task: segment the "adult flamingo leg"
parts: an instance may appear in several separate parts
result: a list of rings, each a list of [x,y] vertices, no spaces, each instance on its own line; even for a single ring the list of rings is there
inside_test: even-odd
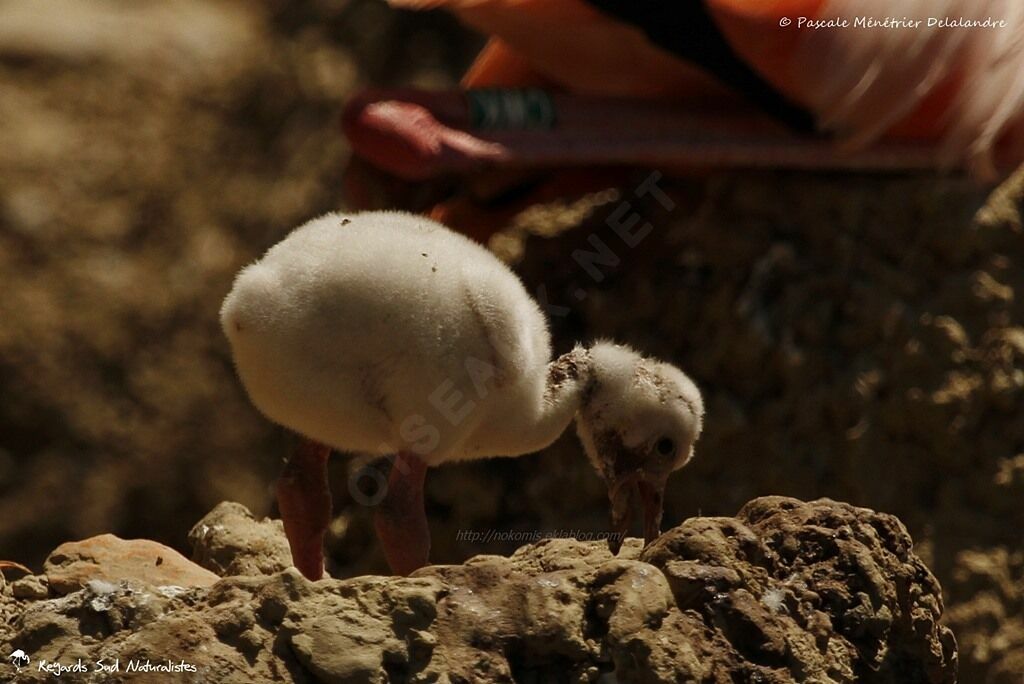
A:
[[[332,504],[327,479],[327,462],[331,448],[317,442],[301,437],[300,441],[286,463],[277,483],[277,500],[291,550],[293,563],[305,577],[314,581],[320,579],[324,572],[323,542],[325,533],[331,520]]]
[[[389,566],[395,575],[407,575],[415,570],[428,564],[430,545],[430,533],[426,518],[424,500],[424,485],[427,466],[422,459],[412,453],[399,453],[392,466],[388,481],[388,489],[375,515],[375,528]]]

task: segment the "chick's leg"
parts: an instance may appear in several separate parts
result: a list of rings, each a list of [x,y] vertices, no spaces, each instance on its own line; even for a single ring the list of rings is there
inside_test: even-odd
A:
[[[407,575],[415,570],[428,564],[430,545],[430,533],[426,518],[424,500],[424,485],[427,466],[422,459],[412,453],[399,453],[392,465],[385,496],[375,515],[375,528],[389,566],[396,575]]]
[[[324,536],[331,519],[332,504],[327,479],[327,461],[330,454],[330,447],[301,437],[299,443],[286,463],[277,483],[277,500],[292,554],[293,563],[306,578],[316,581],[324,574],[324,559],[323,548]]]

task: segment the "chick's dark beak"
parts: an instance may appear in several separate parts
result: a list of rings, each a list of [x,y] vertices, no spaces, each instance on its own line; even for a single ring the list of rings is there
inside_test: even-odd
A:
[[[611,532],[608,538],[609,548],[612,554],[617,554],[630,527],[631,519],[632,502],[639,496],[638,480],[635,473],[617,478],[609,484],[609,496],[611,504]]]
[[[661,524],[663,515],[664,497],[664,483],[660,486],[642,479],[638,483],[638,493],[643,509],[645,546],[654,541],[661,534]]]
[[[642,508],[645,545],[650,543],[659,536],[663,512],[664,485],[653,483],[644,477],[643,471],[638,470],[617,477],[609,484],[609,496],[611,503],[611,533],[608,538],[609,548],[613,554],[617,554],[631,526],[631,514],[635,505]]]

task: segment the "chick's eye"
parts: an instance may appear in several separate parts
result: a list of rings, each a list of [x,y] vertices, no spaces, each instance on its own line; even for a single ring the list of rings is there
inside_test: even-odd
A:
[[[675,445],[673,439],[666,437],[661,437],[658,441],[655,446],[657,453],[664,456],[670,455],[675,452]]]

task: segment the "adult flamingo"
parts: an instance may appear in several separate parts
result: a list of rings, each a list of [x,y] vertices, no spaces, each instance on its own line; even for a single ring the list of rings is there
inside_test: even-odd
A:
[[[417,9],[444,7],[491,38],[462,82],[468,92],[368,91],[354,98],[345,111],[344,126],[358,155],[402,178],[422,180],[453,172],[465,174],[493,167],[537,168],[627,164],[671,168],[727,166],[863,169],[908,169],[967,166],[980,178],[992,181],[1024,158],[1024,5],[1010,0],[911,0],[901,3],[898,17],[884,0],[690,0],[683,2],[628,0],[389,0],[394,6]],[[494,87],[530,90],[494,92]]]

